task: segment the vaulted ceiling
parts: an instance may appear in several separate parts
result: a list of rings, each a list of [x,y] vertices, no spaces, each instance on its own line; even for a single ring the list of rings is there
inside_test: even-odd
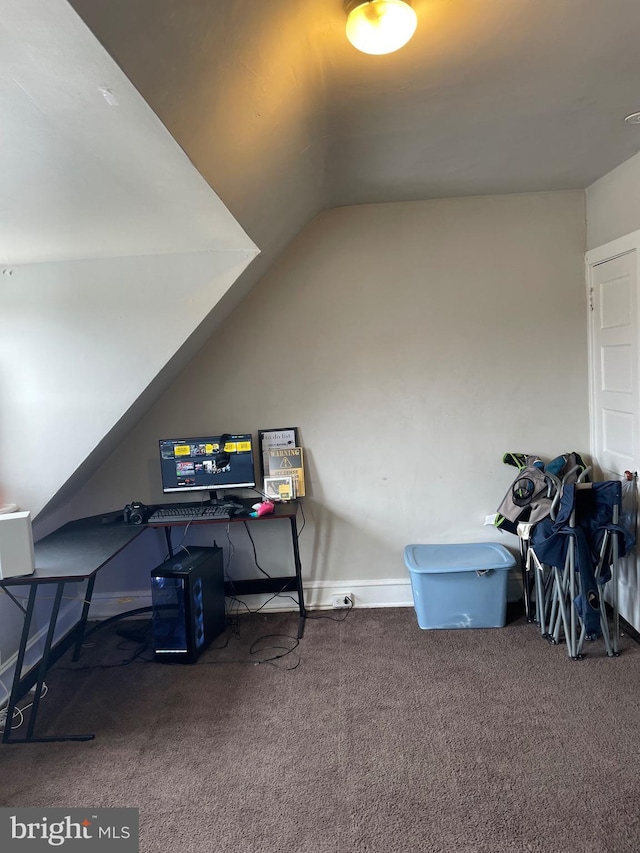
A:
[[[107,50],[262,253],[245,274],[244,293],[300,229],[322,209],[339,205],[473,195],[583,188],[640,150],[640,125],[625,124],[624,117],[640,108],[639,0],[481,0],[411,0],[419,18],[416,34],[407,46],[389,56],[369,56],[356,51],[346,39],[343,0],[70,0],[70,4]],[[102,179],[108,199],[117,190],[126,198],[126,182],[111,180],[104,159],[109,130],[102,96],[88,82],[103,60],[88,53],[85,39],[75,48],[67,21],[59,42],[55,19],[64,0],[0,0],[1,77],[10,83],[4,99],[5,116],[23,122],[15,163],[31,158],[29,191],[22,172],[12,164],[5,119],[2,157],[6,220],[21,212],[45,256],[48,236],[34,230],[43,212],[37,190],[49,162],[68,216],[75,199],[85,203],[78,217],[79,232],[90,240],[90,227],[102,236],[119,229],[121,243],[126,245],[127,219],[110,220],[97,187]],[[120,154],[119,168],[129,156],[132,213],[136,210],[135,187],[145,181],[146,203],[153,200],[153,174],[161,185],[166,177],[143,145]],[[95,162],[73,156],[73,141],[78,128],[95,139]],[[60,249],[61,229],[53,216],[50,243]],[[56,53],[69,71],[59,76],[49,59]],[[13,254],[2,245],[4,261],[24,260],[12,242]],[[14,70],[17,44],[26,90]],[[36,135],[46,124],[49,132],[44,141]],[[148,232],[162,237],[150,218]]]
[[[640,127],[624,124],[625,115],[640,109],[640,4],[635,0],[562,0],[412,0],[420,22],[412,42],[395,54],[375,57],[359,53],[345,40],[343,0],[108,0],[71,0],[74,7],[132,81],[233,214],[267,256],[281,249],[315,212],[327,206],[471,195],[583,188],[640,150]]]

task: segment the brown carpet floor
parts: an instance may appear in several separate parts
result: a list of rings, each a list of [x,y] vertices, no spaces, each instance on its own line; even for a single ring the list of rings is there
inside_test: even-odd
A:
[[[147,853],[228,851],[235,853],[344,853],[351,851],[443,853],[636,853],[640,848],[640,645],[623,637],[619,659],[605,658],[601,643],[589,644],[585,661],[568,661],[564,646],[552,647],[522,618],[498,630],[420,631],[412,609],[353,610],[344,621],[309,619],[303,639],[295,649],[295,614],[243,617],[225,649],[210,648],[194,667],[138,662],[126,666],[69,672],[66,658],[48,677],[49,694],[42,700],[39,733],[95,732],[96,740],[83,743],[8,745],[0,747],[1,805],[50,807],[133,806],[140,808],[141,850]],[[138,646],[115,635],[125,622],[93,634],[96,646],[87,650],[77,667],[129,659]],[[293,652],[258,666],[256,660],[283,654],[287,647]]]

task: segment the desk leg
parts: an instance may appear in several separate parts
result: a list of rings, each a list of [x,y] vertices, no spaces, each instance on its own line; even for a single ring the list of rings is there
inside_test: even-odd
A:
[[[44,679],[49,667],[51,650],[64,589],[66,583],[62,581],[57,584],[57,588],[44,647],[40,664],[38,668],[38,673],[33,703],[30,713],[26,737],[21,739],[14,739],[13,743],[44,742],[84,741],[93,739],[95,735],[81,735],[38,737],[33,737],[41,696]]]
[[[39,666],[34,698],[32,707],[30,711],[26,739],[32,741],[39,707],[44,679],[49,663],[49,658],[61,602],[65,584],[64,582],[58,582],[51,615],[41,662]]]
[[[171,531],[172,529],[170,525],[165,525],[163,529],[164,529],[169,559],[174,556],[173,552]]]
[[[86,624],[97,573],[89,578],[85,595],[82,612],[78,626],[78,638],[75,644],[72,659],[75,663],[79,659],[83,642]]]
[[[298,534],[296,516],[290,518],[293,551],[297,586],[297,591],[299,607],[299,617],[297,638],[301,639],[304,632],[306,613],[304,598],[302,578],[302,570],[299,552],[298,539]]]
[[[20,684],[26,649],[31,627],[32,617],[36,599],[38,584],[36,583],[30,587],[28,602],[24,620],[23,627],[13,679],[11,692],[7,708],[7,712],[4,731],[2,739],[3,743],[8,743],[11,739],[11,726],[14,712],[17,702],[20,697]]]

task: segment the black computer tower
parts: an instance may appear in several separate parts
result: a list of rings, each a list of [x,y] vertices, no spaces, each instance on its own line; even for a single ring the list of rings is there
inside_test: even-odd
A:
[[[201,547],[189,546],[188,552],[183,551],[151,571],[153,641],[156,661],[193,663],[214,637],[225,630],[225,599],[222,549],[218,547]]]

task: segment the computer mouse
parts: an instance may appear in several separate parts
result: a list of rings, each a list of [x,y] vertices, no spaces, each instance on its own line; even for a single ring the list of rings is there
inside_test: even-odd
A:
[[[273,513],[275,508],[275,504],[272,501],[266,500],[260,504],[258,509],[255,511],[257,517],[261,517],[265,515]]]

